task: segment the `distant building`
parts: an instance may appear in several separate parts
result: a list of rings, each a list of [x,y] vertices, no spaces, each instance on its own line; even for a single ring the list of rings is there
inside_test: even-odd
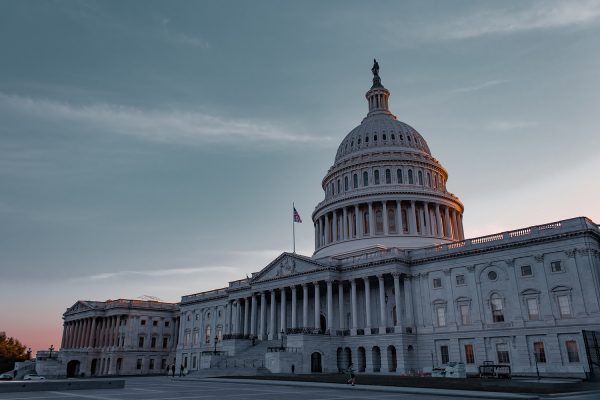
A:
[[[309,373],[342,371],[352,362],[358,372],[394,374],[422,373],[454,361],[465,363],[470,374],[486,361],[510,366],[515,374],[534,374],[537,367],[543,375],[583,375],[590,371],[588,331],[600,331],[600,228],[589,219],[581,217],[470,239],[464,237],[462,216],[465,209],[459,198],[445,189],[449,173],[432,154],[426,141],[415,129],[397,119],[388,109],[389,91],[383,87],[375,66],[373,84],[367,93],[368,115],[341,142],[333,164],[322,181],[325,198],[314,209],[315,253],[310,257],[285,252],[249,278],[231,282],[226,288],[183,296],[179,306],[158,304],[130,308],[129,303],[79,302],[65,313],[65,339],[62,346],[66,360],[79,362],[79,371],[91,374],[149,373],[176,358],[176,364],[192,371],[207,368],[265,368],[273,372]],[[153,350],[147,341],[155,337],[159,343],[168,336],[167,348]],[[145,321],[172,321],[171,327],[141,325]]]

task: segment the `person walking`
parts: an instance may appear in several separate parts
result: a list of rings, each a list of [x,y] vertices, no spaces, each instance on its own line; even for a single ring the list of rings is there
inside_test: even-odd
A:
[[[172,377],[176,376],[175,375],[175,371],[176,369],[175,364],[173,364],[171,365]]]
[[[182,377],[184,370],[184,366],[185,365],[181,364],[179,372],[179,377]]]
[[[355,384],[355,373],[354,368],[352,363],[350,363],[350,364],[348,367],[347,372],[349,375],[349,379],[347,380],[347,384],[351,384],[353,387]]]

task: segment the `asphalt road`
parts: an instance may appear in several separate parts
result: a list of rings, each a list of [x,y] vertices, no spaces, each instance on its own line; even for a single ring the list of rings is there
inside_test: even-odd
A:
[[[60,400],[64,399],[79,400],[163,400],[224,399],[296,400],[326,400],[359,399],[379,400],[400,399],[430,399],[434,400],[457,399],[461,397],[442,395],[389,393],[373,391],[352,390],[345,386],[338,388],[304,387],[256,384],[250,383],[210,382],[183,380],[172,380],[166,377],[150,377],[146,378],[128,378],[125,389],[86,390],[9,393],[0,393],[0,400]],[[553,399],[590,400],[597,400],[600,396],[596,393],[564,397],[553,397]],[[486,399],[485,394],[481,393],[481,399]]]

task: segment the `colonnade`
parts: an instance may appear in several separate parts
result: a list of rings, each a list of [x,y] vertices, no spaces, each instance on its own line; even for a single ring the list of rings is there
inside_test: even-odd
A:
[[[65,349],[117,347],[120,345],[119,340],[119,325],[121,320],[121,316],[112,316],[108,317],[91,317],[65,322],[63,328],[61,348]]]
[[[384,334],[392,331],[401,332],[404,324],[408,328],[414,325],[411,282],[408,276],[393,272],[394,316],[395,324],[388,321],[386,285],[386,274],[376,275],[377,283],[379,310],[372,306],[373,299],[371,293],[373,282],[370,276],[345,280],[333,280],[319,281],[262,291],[247,297],[229,300],[226,328],[227,334],[236,337],[255,337],[261,340],[267,339],[272,340],[284,333],[299,333],[303,331],[315,331],[332,335],[343,334],[357,335]],[[364,293],[364,302],[358,303],[358,293],[362,286]],[[378,325],[373,324],[372,312],[379,312]],[[322,289],[324,289],[325,311],[321,314]],[[364,314],[364,324],[359,327],[359,317]],[[349,323],[345,317],[348,311],[351,317]],[[335,288],[337,293],[337,301],[333,301]],[[348,297],[350,310],[345,310]],[[338,317],[334,327],[334,315]],[[286,306],[289,298],[291,307]],[[313,318],[309,319],[311,308]],[[288,319],[288,310],[291,314]]]
[[[450,240],[463,240],[464,236],[462,218],[462,214],[456,209],[442,204],[424,201],[410,200],[406,201],[398,200],[385,200],[381,201],[372,201],[338,208],[323,214],[315,221],[315,248],[317,249],[330,244],[353,239],[392,235],[418,235]]]

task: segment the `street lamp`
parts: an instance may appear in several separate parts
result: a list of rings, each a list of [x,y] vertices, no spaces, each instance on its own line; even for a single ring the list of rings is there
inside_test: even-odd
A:
[[[215,336],[214,341],[214,353],[216,356],[217,350],[216,351],[217,346],[218,336]]]
[[[50,360],[52,358],[52,354],[55,349],[54,348],[52,344],[49,349],[49,356]]]
[[[283,339],[284,341],[284,335],[285,333],[283,329],[282,329],[280,333],[281,337],[281,345],[280,347],[282,351],[284,348]]]
[[[536,373],[538,381],[540,380],[540,376],[538,364],[538,351],[537,353],[534,349],[534,357],[536,369]]]

